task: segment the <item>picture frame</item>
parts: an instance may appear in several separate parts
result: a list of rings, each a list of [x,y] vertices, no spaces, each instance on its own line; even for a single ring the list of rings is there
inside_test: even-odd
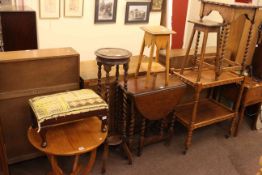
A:
[[[143,23],[147,23],[149,22],[150,8],[150,2],[127,2],[126,5],[125,22],[125,24]]]
[[[159,13],[162,9],[163,0],[152,0],[151,5],[151,11],[155,11],[155,12],[159,11]]]
[[[60,18],[60,0],[39,0],[39,17],[43,19],[56,19]]]
[[[84,0],[64,0],[64,16],[67,17],[81,17],[83,16]]]
[[[117,4],[117,0],[96,0],[95,3],[95,16],[94,23],[112,23],[116,22]]]

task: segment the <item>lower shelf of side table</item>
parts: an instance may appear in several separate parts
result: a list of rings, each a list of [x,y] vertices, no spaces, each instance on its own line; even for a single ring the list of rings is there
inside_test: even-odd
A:
[[[193,125],[193,129],[199,128],[205,126],[219,122],[232,118],[235,116],[235,112],[223,105],[213,100],[207,99],[205,99],[200,101],[198,105],[196,119],[194,124]],[[181,123],[187,127],[190,127],[190,125],[194,103],[192,102],[193,103],[182,104],[177,107],[176,108],[176,119],[181,122]]]

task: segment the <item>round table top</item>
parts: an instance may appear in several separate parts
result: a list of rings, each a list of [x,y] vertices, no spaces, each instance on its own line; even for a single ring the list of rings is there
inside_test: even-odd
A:
[[[42,140],[39,134],[36,129],[28,128],[28,137],[30,142],[34,147],[43,152],[47,154],[62,156],[69,156],[81,154],[91,151],[96,148],[103,143],[107,135],[107,132],[102,133],[101,128],[101,121],[96,117],[90,117],[81,121],[63,125],[49,128],[46,133],[47,145],[46,149],[41,147]]]
[[[124,64],[130,61],[129,60],[129,59],[132,55],[132,53],[127,50],[119,48],[102,48],[95,51],[95,55],[97,56],[97,61],[99,61],[103,63],[107,63],[107,62],[119,64]]]

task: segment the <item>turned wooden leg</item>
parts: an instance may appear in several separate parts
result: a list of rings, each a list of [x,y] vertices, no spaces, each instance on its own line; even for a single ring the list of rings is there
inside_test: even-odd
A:
[[[188,132],[185,144],[185,149],[183,153],[184,154],[186,154],[192,142],[193,128],[194,127],[190,127],[188,130]]]
[[[145,137],[144,139],[145,135],[146,124],[146,120],[142,115],[141,117],[141,127],[140,136],[139,145],[138,152],[138,156],[141,156],[143,147],[144,145],[144,141]]]
[[[205,54],[206,47],[208,35],[207,31],[205,32],[204,33],[203,43],[202,45],[201,54],[198,67],[198,71],[197,82],[199,82],[201,78],[201,76],[203,65]]]
[[[221,62],[219,62],[220,52],[220,32],[217,32],[217,47],[216,51],[215,66],[215,80],[217,81],[219,76],[220,76],[221,69],[222,65],[218,64]]]
[[[61,169],[58,165],[57,161],[54,155],[47,155],[48,158],[52,168],[52,172],[48,174],[53,175],[63,175],[63,171]]]
[[[166,119],[162,119],[161,121],[160,132],[160,137],[163,138],[164,136],[164,130],[166,122]]]
[[[143,54],[145,46],[145,37],[144,37],[140,51],[138,63],[135,74],[135,77],[136,79],[139,73],[139,71],[141,64],[143,56]]]
[[[250,45],[252,41],[251,39],[252,39],[254,29],[253,31],[254,22],[254,18],[251,22],[251,24],[249,30],[247,41],[244,54],[241,67],[242,67],[241,70],[241,75],[244,75],[244,72],[246,68],[246,63],[250,49]]]
[[[91,151],[91,153],[87,166],[85,167],[83,172],[82,175],[88,175],[90,171],[91,171],[96,159],[96,149],[95,149]]]
[[[220,50],[219,54],[220,54],[219,58],[218,67],[219,67],[218,71],[218,75],[221,75],[222,71],[223,60],[225,59],[226,55],[228,41],[230,30],[230,26],[231,25],[227,24],[226,25],[222,27],[220,43]]]
[[[192,60],[192,70],[194,70],[196,66],[198,54],[199,43],[201,34],[200,30],[199,32],[198,30],[197,34],[195,46],[194,54]]]
[[[124,64],[123,66],[124,70],[124,85],[123,102],[123,115],[122,122],[123,120],[122,133],[122,146],[125,153],[128,158],[129,162],[129,164],[132,164],[132,155],[128,146],[127,145],[126,126],[127,128],[127,112],[128,108],[127,97],[127,91],[128,71],[128,64]]]
[[[131,102],[131,114],[130,118],[129,131],[129,136],[128,143],[131,150],[133,149],[134,132],[135,128],[135,118],[136,112],[134,103],[134,99],[132,99]]]
[[[39,133],[42,140],[41,146],[42,148],[46,148],[47,146],[47,142],[46,137],[47,129],[42,128]]]
[[[107,161],[109,153],[109,147],[107,137],[104,143],[104,148],[102,162],[102,172],[103,174],[106,173],[106,169]]]
[[[97,73],[98,78],[97,91],[97,92],[101,97],[102,93],[101,95],[102,91],[102,87],[101,78],[102,76],[101,71],[102,67],[102,63],[98,62],[97,61],[98,69],[98,75]]]
[[[106,86],[105,84],[106,87],[105,100],[108,105],[109,105],[110,101],[110,79],[109,74],[111,70],[112,65],[111,67],[111,65],[104,65],[104,69],[106,73],[106,84],[105,82]],[[107,126],[109,133],[111,130],[109,129],[113,127],[112,126],[114,123],[113,117],[112,119],[109,112],[109,109],[108,111],[107,116],[107,120],[108,126]]]
[[[244,115],[245,107],[242,107],[240,108],[239,117],[236,123],[234,135],[236,137],[238,134],[239,127],[242,122]]]
[[[174,111],[172,116],[171,119],[170,125],[168,133],[168,136],[167,145],[170,145],[172,138],[173,138],[174,130],[175,114],[175,111]]]
[[[191,120],[188,127],[188,132],[187,137],[185,143],[185,149],[184,154],[186,154],[192,141],[192,136],[194,128],[194,124],[197,116],[198,104],[199,106],[200,93],[202,89],[201,90],[201,86],[195,89],[194,100],[194,105],[193,107]]]
[[[233,107],[233,109],[235,113],[235,117],[233,119],[230,130],[230,134],[232,137],[233,133],[235,137],[237,134],[237,130],[239,126],[236,126],[240,124],[238,123],[241,122],[244,115],[244,113],[243,116],[238,116],[239,109],[242,97],[244,91],[245,77],[244,79],[241,83],[241,85],[239,91],[238,97]],[[240,112],[242,113],[244,112]]]
[[[170,38],[168,37],[166,49],[166,65],[165,70],[166,68],[165,72],[166,70],[165,79],[165,85],[167,86],[169,83],[169,77],[170,63]]]
[[[121,144],[126,156],[127,156],[130,166],[133,162],[132,154],[126,142],[124,142]]]
[[[183,61],[181,68],[180,74],[183,74],[184,73],[184,69],[185,65],[188,61],[190,51],[194,37],[196,31],[194,27],[190,38],[189,45],[186,52],[185,59]]]

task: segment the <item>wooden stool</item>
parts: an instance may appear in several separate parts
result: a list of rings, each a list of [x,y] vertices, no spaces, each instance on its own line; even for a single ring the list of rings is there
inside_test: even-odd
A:
[[[165,70],[166,75],[165,79],[165,83],[167,86],[169,81],[169,77],[170,47],[170,35],[176,33],[173,31],[169,30],[166,28],[162,26],[145,26],[140,28],[145,31],[144,38],[142,44],[142,46],[140,52],[139,59],[135,75],[137,77],[141,66],[142,67],[145,65],[141,65],[144,49],[146,46],[150,47],[150,55],[148,65],[146,71],[147,69],[147,82],[148,82],[150,78],[151,68],[155,67],[153,71],[154,72],[164,72]],[[155,62],[157,63],[159,60],[159,53],[160,49],[166,49],[166,61],[165,69],[163,69],[161,65],[159,63],[155,65],[152,65],[153,60],[154,48],[156,45],[156,55]]]
[[[116,48],[100,48],[102,49],[98,49],[95,53],[97,57],[96,57],[98,68],[98,93],[100,94],[102,93],[101,74],[102,64],[106,73],[106,88],[105,99],[108,104],[110,101],[110,79],[109,75],[111,70],[113,66],[116,66],[116,76],[115,83],[118,84],[119,78],[119,65],[123,65],[124,71],[124,78],[125,86],[124,84],[125,89],[127,89],[127,85],[128,67],[130,58],[132,55],[130,52],[124,49]],[[105,156],[107,159],[109,150],[108,149],[108,145],[117,145],[121,144],[125,153],[128,158],[129,162],[129,164],[132,164],[132,156],[128,146],[127,147],[126,138],[126,129],[127,111],[123,111],[122,119],[119,120],[123,121],[122,123],[122,129],[121,134],[119,134],[115,131],[112,129],[116,129],[115,125],[116,122],[120,122],[121,121],[116,121],[116,116],[110,116],[108,113],[108,123],[109,135],[107,139],[106,138]],[[104,167],[102,171],[105,172],[106,170],[106,165],[102,165]],[[123,104],[127,104],[127,99],[125,96],[123,100],[126,102]],[[116,90],[115,94],[118,95],[118,90],[116,87],[115,92]],[[118,100],[117,102],[118,97],[116,97],[116,107],[118,102]],[[110,105],[109,107],[109,112],[110,110]],[[115,114],[113,115],[117,115],[119,114]]]
[[[47,147],[48,143],[46,140],[46,134],[49,128],[78,121],[88,117],[96,116],[100,116],[103,122],[101,126],[101,131],[106,133],[107,128],[106,123],[108,110],[108,106],[106,102],[97,94],[93,90],[89,89],[82,89],[80,90],[70,91],[53,94],[49,95],[39,96],[29,99],[29,103],[33,112],[32,113],[32,127],[37,128],[40,135],[42,139],[42,148]]]
[[[217,80],[219,75],[220,75],[221,65],[221,60],[219,59],[220,39],[220,29],[222,25],[224,24],[211,21],[203,20],[190,20],[189,22],[194,24],[193,29],[189,43],[189,45],[187,49],[185,58],[182,64],[180,74],[183,74],[185,65],[188,62],[189,54],[193,41],[196,31],[198,32],[194,55],[193,57],[192,64],[192,69],[195,69],[196,64],[198,64],[198,73],[197,80],[195,81],[199,82],[201,78],[201,73],[203,68],[203,64],[208,65],[212,67],[213,66],[203,61],[206,59],[205,56],[206,46],[209,32],[210,33],[217,33],[217,50],[215,60],[215,80]],[[200,57],[201,58],[197,59],[198,48],[200,36],[201,32],[205,33],[204,34]]]
[[[57,162],[56,156],[75,156],[72,170],[71,175],[76,175],[82,172],[81,174],[84,175],[88,174],[91,170],[95,162],[96,156],[96,151],[97,147],[103,143],[107,135],[107,132],[101,132],[101,121],[96,117],[91,117],[82,121],[56,127],[50,128],[47,134],[47,139],[49,143],[48,147],[44,148],[40,146],[42,141],[36,129],[30,127],[28,131],[28,138],[32,145],[37,149],[41,151],[46,154],[49,160],[52,167],[52,172],[49,173],[49,175],[62,175],[64,174],[62,170],[59,166]],[[90,158],[88,164],[83,168],[78,164],[80,155],[89,152],[91,152]]]

